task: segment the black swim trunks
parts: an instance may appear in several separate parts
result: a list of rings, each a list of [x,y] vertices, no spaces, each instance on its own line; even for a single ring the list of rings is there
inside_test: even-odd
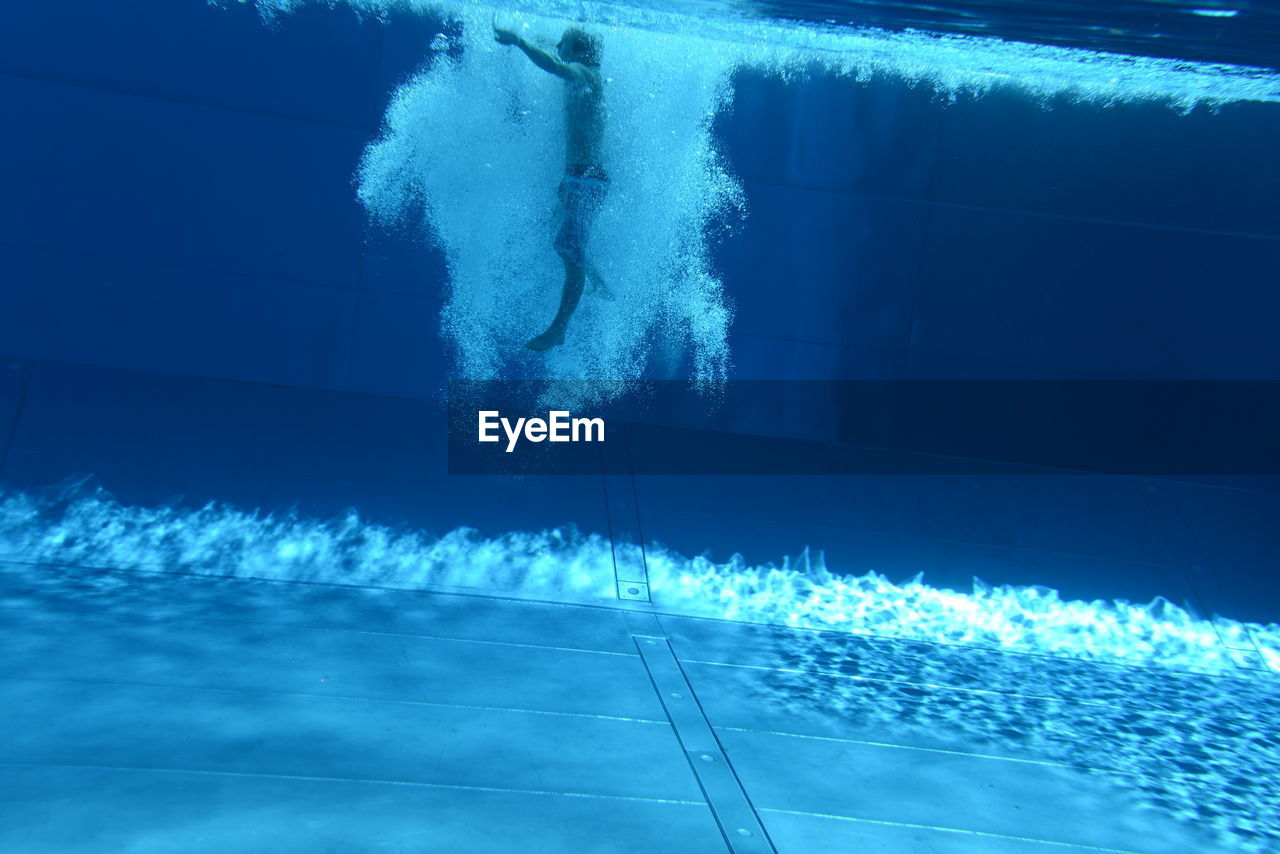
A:
[[[575,165],[568,168],[559,186],[558,196],[562,209],[562,224],[555,243],[556,250],[567,263],[581,265],[585,264],[585,251],[591,226],[608,190],[608,177],[601,167],[593,165]]]

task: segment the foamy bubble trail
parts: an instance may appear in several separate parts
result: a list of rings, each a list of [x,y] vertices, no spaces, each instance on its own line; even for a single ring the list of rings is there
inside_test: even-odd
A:
[[[330,521],[264,514],[213,504],[198,510],[123,506],[101,491],[80,490],[54,500],[16,492],[0,493],[0,553],[25,561],[110,569],[138,569],[495,595],[617,607],[610,540],[569,527],[488,537],[463,527],[440,535],[367,523],[354,511]],[[725,564],[683,555],[656,545],[646,549],[652,599],[659,612],[939,643],[973,645],[1054,656],[1266,678],[1280,670],[1280,625],[1201,619],[1162,599],[1143,605],[1119,601],[1070,601],[1045,587],[989,587],[976,580],[970,593],[933,587],[919,577],[899,585],[874,572],[851,576],[862,567],[840,567],[846,574],[834,574],[806,550],[798,561],[784,560],[781,566],[749,566],[738,556]],[[1255,650],[1266,670],[1247,671],[1234,664],[1228,647]]]
[[[715,150],[709,124],[727,100],[731,58],[706,49],[702,41],[674,35],[661,39],[638,29],[599,27],[608,117],[602,164],[611,177],[610,190],[596,224],[589,255],[612,298],[588,292],[575,316],[565,346],[544,354],[529,353],[522,344],[547,326],[559,302],[565,271],[552,246],[558,223],[557,186],[565,171],[562,81],[535,68],[521,53],[493,42],[493,11],[469,5],[449,6],[453,35],[436,46],[448,48],[396,91],[386,115],[382,136],[367,148],[359,173],[359,196],[376,221],[412,224],[416,216],[446,255],[451,280],[442,325],[454,348],[456,376],[473,380],[504,378],[623,380],[640,378],[652,367],[666,376],[689,354],[695,381],[712,385],[727,376],[729,313],[719,280],[711,272],[706,245],[709,221],[741,211],[742,193]],[[505,13],[502,22],[545,44],[554,44],[567,22]]]

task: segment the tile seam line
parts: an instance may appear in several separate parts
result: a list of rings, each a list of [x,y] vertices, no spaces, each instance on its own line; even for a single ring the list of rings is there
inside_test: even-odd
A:
[[[691,700],[701,715],[714,743],[724,758],[728,771],[737,785],[749,811],[763,832],[770,851],[777,853],[777,847],[760,815],[760,808],[752,797],[750,790],[732,761],[730,753],[719,737],[716,726],[713,722],[686,671],[683,662],[667,638],[665,646],[680,676],[688,687]]]
[[[145,615],[129,615],[132,620],[131,627],[141,624],[160,625],[204,624],[214,626],[252,626],[278,628],[288,633],[302,630],[340,635],[353,635],[498,646],[514,648],[611,656],[632,659],[640,657],[633,653],[602,649],[567,647],[498,640],[369,630],[297,623],[274,622],[249,619],[237,620],[195,616],[160,617]],[[82,608],[74,610],[60,611],[59,614],[75,614],[112,622],[119,622],[113,615],[99,609]],[[42,612],[41,608],[19,605],[7,605],[0,601],[0,610]]]
[[[1066,662],[1098,667],[1121,667],[1143,673],[1226,680],[1253,685],[1272,685],[1265,676],[1278,675],[1270,671],[1250,671],[1246,674],[1237,671],[1215,672],[1176,669],[1155,664],[1142,665],[1129,662],[1100,661],[1041,653],[1015,652],[989,647],[883,636],[843,633],[840,639],[853,638],[873,641],[929,644],[962,650],[1018,655],[1043,661]],[[636,658],[635,654],[613,650],[545,646],[515,642],[373,631],[245,620],[237,621],[190,617],[150,619],[170,619],[174,622],[200,622],[228,625],[253,625],[412,639],[479,644]],[[728,667],[877,682],[885,684],[927,684],[938,689],[1046,700],[1061,700],[1066,698],[1049,695],[1025,695],[928,683],[914,683],[875,677],[860,677],[828,671],[778,667],[698,658],[681,658],[688,663],[709,666]],[[770,623],[753,623],[659,611],[648,612],[632,608],[611,608],[607,606],[573,605],[569,607],[591,607],[623,613],[650,613],[657,618],[705,620],[765,628],[777,628],[807,632],[827,632],[831,629],[809,629]],[[33,605],[12,605],[0,602],[0,609],[25,612],[41,610]],[[431,591],[405,591],[439,595],[468,596],[472,594],[443,593],[435,594]],[[72,613],[102,615],[101,611],[82,609]],[[530,602],[535,600],[499,599],[497,601]],[[1092,704],[1110,708],[1130,707]],[[536,602],[536,604],[560,604],[552,602]],[[223,578],[228,576],[209,576],[213,578]],[[487,599],[499,597],[476,596]]]
[[[252,582],[279,585],[305,585],[314,587],[373,591],[421,596],[444,596],[567,608],[584,608],[599,611],[630,613],[651,613],[655,616],[797,632],[810,636],[834,632],[841,639],[868,642],[907,643],[1016,656],[1043,661],[1069,662],[1099,667],[1115,667],[1143,673],[1157,673],[1226,680],[1256,684],[1267,680],[1251,672],[1247,675],[1236,671],[1217,672],[1177,668],[1159,664],[1091,659],[1032,651],[1021,651],[980,644],[965,644],[900,636],[889,636],[820,627],[795,626],[780,622],[756,622],[664,610],[660,603],[651,608],[624,608],[614,604],[569,602],[528,598],[490,593],[384,587],[373,585],[352,585],[306,580],[289,580],[225,574],[212,574],[155,569],[144,569],[57,563],[39,559],[23,559],[10,553],[0,556],[0,565],[116,573],[120,572],[150,575],[158,578],[165,576],[208,579],[213,582]],[[1280,674],[1272,671],[1256,671],[1268,676]]]
[[[205,101],[195,101],[135,90],[117,88],[23,72],[11,69],[0,70],[0,76],[58,87],[112,95],[119,97],[156,102],[194,109],[245,115],[285,122],[315,126],[358,133],[371,136],[377,133],[377,128],[352,125],[315,118],[307,118],[239,107],[226,106]]]
[[[67,769],[166,774],[176,774],[290,781],[375,785],[502,794],[516,794],[630,802],[641,802],[682,806],[705,807],[703,803],[695,801],[597,793],[513,788],[367,778],[352,778],[220,770],[44,762],[20,762],[0,760],[0,767],[21,768],[63,768]]]
[[[274,622],[253,619],[237,620],[193,616],[161,617],[142,616],[147,623],[224,625],[233,626],[241,625],[321,632],[343,635],[356,635],[496,646],[523,649],[611,656],[628,659],[640,658],[635,653],[605,649],[553,646],[520,642],[399,632],[388,632],[318,625]],[[1074,701],[1066,695],[1030,694],[971,688],[940,683],[919,682],[882,677],[850,675],[833,671],[783,667],[682,656],[682,663],[709,666],[823,677],[889,685],[909,685],[990,696],[1049,701]],[[1109,665],[1138,668],[1145,672],[1169,673],[1194,677],[1218,676],[1254,684],[1269,684],[1262,680],[1234,673],[1214,674],[1111,662],[1099,662],[1059,656],[1037,656],[1057,661],[1067,661],[1096,666]],[[1154,711],[1166,716],[1181,717],[1178,713],[1147,707],[1076,701],[1083,705],[1120,710],[1139,709]],[[0,611],[39,612],[40,608],[33,604],[8,604],[0,601]],[[112,615],[89,607],[65,612],[112,620]],[[653,611],[654,618],[673,617],[684,619],[699,618]],[[976,647],[954,644],[959,649],[987,651],[986,647]],[[616,609],[625,613],[650,613],[641,609]],[[733,624],[767,627],[773,624],[739,623]]]
[[[379,592],[421,597],[444,596],[469,599],[481,599],[505,603],[515,603],[571,609],[589,609],[599,612],[639,612],[648,613],[648,609],[626,608],[613,604],[570,602],[560,600],[528,598],[503,594],[495,589],[487,592],[420,588],[389,587],[367,584],[350,584],[302,579],[283,579],[255,576],[168,570],[160,568],[132,568],[57,562],[36,557],[27,558],[13,553],[0,553],[0,566],[7,564],[14,566],[109,573],[131,573],[159,578],[167,577],[205,579],[213,583],[227,583],[242,582],[278,585],[299,585],[311,588]]]
[[[790,337],[781,335],[773,335],[764,333],[735,330],[730,332],[730,337],[749,338],[790,343],[796,343],[814,346],[826,347],[843,350],[854,350],[858,349],[856,344],[846,344],[835,342]]]
[[[1140,711],[1154,713],[1164,717],[1178,719],[1197,718],[1201,715],[1164,710],[1152,706],[1126,705],[1080,701],[1069,695],[1035,695],[969,688],[938,683],[917,682],[876,677],[856,676],[831,672],[723,662],[687,658],[681,660],[687,664],[735,668],[810,676],[818,676],[839,679],[845,679],[861,683],[873,683],[885,686],[901,686],[923,688],[978,695],[993,698],[1039,701],[1118,711]],[[1210,715],[1215,720],[1223,720],[1220,716]]]
[[[610,547],[610,555],[613,577],[615,598],[621,601],[643,601],[646,612],[652,611],[647,561],[644,550],[643,537],[639,532],[638,518],[639,506],[635,496],[634,476],[631,470],[629,447],[627,443],[627,423],[621,424],[623,458],[626,463],[626,472],[610,475],[609,470],[608,449],[602,446],[599,451],[604,518]],[[634,580],[625,582],[620,577],[620,550],[631,543],[624,542],[623,533],[625,529],[622,518],[614,513],[626,513],[636,520],[637,535],[640,541],[640,574],[644,577],[643,585],[645,593],[643,600],[622,600],[621,591],[624,583],[635,584]],[[616,485],[618,477],[625,481],[629,497],[619,505],[619,499],[624,496],[612,494],[610,488],[611,479]]]
[[[384,394],[368,391],[339,389],[327,385],[313,384],[301,385],[269,380],[253,379],[224,374],[184,372],[180,370],[117,364],[107,364],[61,358],[19,355],[15,353],[6,353],[6,358],[23,359],[58,366],[97,370],[119,371],[180,379],[191,379],[208,382],[224,383],[290,392],[325,395],[342,395],[361,398],[404,401],[423,404],[441,404],[443,399],[427,396],[404,394]],[[0,553],[0,561],[14,562],[14,552]],[[61,566],[76,566],[70,563]]]
[[[566,717],[663,726],[669,724],[666,720],[523,708],[434,702],[417,700],[271,690],[164,683],[136,682],[120,680],[102,680],[16,676],[0,674],[0,682],[52,685],[68,685],[162,690],[182,692],[197,692],[262,697],[277,697],[316,700],[333,700],[348,703],[382,704],[391,705],[508,713],[515,715],[534,715],[552,717]]]
[[[757,734],[841,744],[856,745],[894,750],[904,750],[991,761],[1087,772],[1109,777],[1125,779],[1139,778],[1145,775],[1146,771],[1125,771],[1120,769],[990,754],[881,742],[743,727],[716,727],[719,731],[749,734]],[[1165,775],[1163,779],[1187,782],[1198,782],[1194,775]],[[1222,791],[1223,786],[1214,786],[1216,790]]]
[[[358,355],[357,341],[364,300],[359,295],[349,295],[350,318],[346,328],[347,336],[340,346],[343,352],[341,364],[338,369],[338,374],[342,377],[340,387],[347,390],[353,386],[352,377]],[[369,258],[368,228],[366,224],[359,250],[356,271],[355,288],[363,289],[366,268]],[[381,66],[381,33],[378,34],[379,54],[378,65]]]
[[[1205,582],[1215,583],[1227,598],[1228,607],[1239,612],[1234,604],[1235,598],[1222,582],[1196,534],[1196,526],[1187,521],[1186,514],[1177,499],[1176,487],[1161,489],[1159,485],[1148,482],[1146,489],[1139,489],[1139,500],[1155,523],[1155,529],[1170,556],[1170,562],[1178,568],[1196,604],[1202,612],[1211,615],[1208,619],[1221,647],[1240,670],[1253,670],[1240,665],[1231,652],[1237,648],[1231,646],[1222,623],[1223,619],[1231,620],[1242,626],[1250,646],[1249,650],[1262,665],[1261,672],[1274,672],[1266,664],[1266,658],[1253,630],[1249,628],[1250,621],[1235,619],[1215,613],[1202,596]],[[1198,578],[1192,569],[1200,564],[1208,571],[1207,578]]]
[[[725,845],[725,849],[732,854],[732,844],[721,821],[717,815],[709,792],[685,746],[675,722],[667,706],[661,689],[652,670],[641,654],[641,660],[650,686],[662,709],[676,746],[686,761],[686,766],[702,797],[702,805],[707,809]],[[632,638],[638,649],[639,637],[633,634]]]
[[[756,622],[676,612],[658,611],[658,615],[676,619],[711,622],[763,629],[777,629],[804,634],[808,637],[830,633],[836,635],[838,640],[885,644],[904,643],[959,650],[1017,657],[1024,660],[1033,659],[1040,663],[1057,662],[1103,668],[1118,668],[1145,674],[1165,674],[1190,678],[1222,680],[1258,684],[1259,677],[1243,675],[1236,670],[1213,671],[1178,668],[1158,664],[1102,659],[1083,658],[1078,656],[1059,655],[1031,650],[1019,650],[987,645],[962,643],[900,636],[895,636],[820,627],[796,626],[781,622]],[[776,669],[763,665],[749,665],[707,660],[698,663]]]
[[[962,470],[957,474],[948,470],[918,475],[929,477],[1019,477],[1030,476],[1053,477],[1094,477],[1121,478],[1129,480],[1169,477],[1158,473],[1101,470],[1048,465],[1016,460],[990,459],[967,455],[886,448],[880,445],[858,442],[844,442],[834,439],[803,439],[804,444],[812,447],[891,453],[914,459],[922,457],[932,461],[981,467],[976,471]],[[745,382],[795,383],[822,383],[828,380],[745,380]],[[1224,476],[1247,477],[1271,477],[1276,475],[1260,472],[1230,472]],[[1008,380],[922,380],[928,382],[1004,382]],[[792,437],[763,436],[758,434],[741,434],[745,437],[787,439]],[[1111,379],[1089,379],[1084,382],[1127,382]],[[675,475],[665,472],[640,476],[671,477]],[[873,472],[871,476],[882,477],[903,475],[887,475],[881,472]],[[1224,382],[1257,382],[1257,380],[1227,380]],[[645,424],[652,427],[665,427],[661,424]],[[837,476],[830,473],[823,473],[826,477]],[[676,511],[684,514],[697,511]],[[922,381],[917,377],[908,382]],[[875,380],[865,380],[862,382],[882,382]],[[1037,383],[1042,380],[1026,380]],[[1271,383],[1273,379],[1261,381]],[[990,467],[998,470],[987,471]]]
[[[1204,526],[1188,521],[1188,509],[1186,505],[1185,490],[1169,489],[1160,494],[1190,544],[1192,552],[1188,557],[1198,565],[1202,564],[1221,587],[1229,602],[1239,602],[1235,590],[1224,583],[1219,559],[1210,557],[1210,552],[1203,541]],[[1263,647],[1252,628],[1246,628],[1255,621],[1235,620],[1245,627],[1245,635],[1249,642],[1252,653],[1265,665]],[[1232,649],[1228,644],[1228,640],[1222,633],[1216,614],[1213,624],[1220,637],[1225,648]],[[1194,584],[1184,562],[1183,571],[1190,583]],[[1239,605],[1232,608],[1239,613]],[[1143,497],[1149,498],[1150,493]]]
[[[1054,550],[987,542],[895,532],[873,528],[855,528],[817,521],[809,521],[804,524],[826,531],[861,533],[901,540],[914,540],[993,549],[998,551],[1073,558],[1156,569],[1169,569],[1168,565],[1154,561],[1129,558],[1109,557],[1086,553]],[[1089,472],[1056,470],[1051,472],[1027,474],[961,475],[965,477],[1092,477],[1099,476]],[[720,520],[725,518],[724,514],[707,511],[678,509],[665,511],[673,514]],[[866,448],[870,446],[836,444],[836,448]],[[764,517],[739,517],[758,521],[769,521]],[[1141,477],[1108,474],[1104,477]],[[923,475],[923,477],[935,477],[938,475]],[[660,541],[655,536],[655,541],[660,545]]]
[[[703,773],[694,760],[686,738],[671,711],[664,691],[653,668],[640,647],[642,640],[647,644],[659,644],[674,666],[679,679],[683,681],[684,687],[716,749],[720,754],[758,828],[762,831],[768,850],[776,854],[777,850],[759,814],[722,743],[716,734],[715,728],[698,698],[694,687],[687,677],[664,629],[661,636],[632,635],[633,642],[640,654],[647,676],[666,717],[672,734],[703,797],[728,851],[732,853],[736,850],[729,831],[703,778]]]
[[[922,199],[861,191],[852,191],[748,178],[743,176],[742,180],[748,183],[783,189],[792,189],[815,193],[866,198],[915,205],[929,205],[958,210],[1059,220],[1129,228],[1202,234],[1214,236],[1269,241],[1280,241],[1280,235],[1262,232],[1246,232],[1170,224],[1149,223],[1135,220],[1122,220],[993,206],[936,200]]]
[[[369,287],[362,284],[323,281],[268,273],[229,269],[213,265],[172,261],[164,262],[145,255],[119,252],[105,252],[81,247],[0,237],[0,246],[48,253],[135,266],[155,271],[174,272],[204,272],[235,279],[245,279],[258,282],[274,282],[298,287],[328,289],[347,293],[402,297],[443,306],[443,299],[438,295],[428,295],[390,288]],[[362,240],[357,267],[362,267],[365,256],[365,241]],[[358,271],[356,278],[362,282],[363,275]]]
[[[18,401],[10,421],[7,435],[3,447],[0,451],[0,482],[3,481],[4,473],[19,427],[33,377],[38,363],[37,359],[15,359],[19,364],[26,362],[23,370],[22,385]]]
[[[642,568],[645,575],[646,586],[652,587],[649,572],[649,557],[644,534],[639,491],[636,481],[628,424],[623,423],[623,443],[625,456],[627,463],[627,480],[630,490],[629,498],[636,524],[636,531],[640,547]],[[662,629],[663,636],[666,637],[666,630]],[[648,601],[652,604],[651,593]]]
[[[822,818],[857,823],[925,830],[988,838],[993,838],[1055,846],[1071,850],[1097,852],[1104,854],[1142,854],[1142,852],[1126,849],[1110,848],[1029,837],[1025,837],[933,825],[927,825],[832,814],[764,807],[760,812],[807,817]]]
[[[1196,561],[1196,555],[1183,555],[1175,542],[1176,536],[1172,532],[1168,501],[1172,498],[1169,490],[1163,490],[1149,481],[1136,483],[1137,498],[1154,527],[1155,532],[1168,556],[1168,564],[1175,568],[1187,586],[1191,599],[1202,614],[1210,615],[1209,620],[1220,647],[1229,652],[1217,616],[1203,597],[1203,582],[1197,579],[1188,570],[1187,564]]]
[[[708,666],[727,667],[811,676],[818,676],[856,681],[943,689],[987,696],[1036,700],[1078,702],[1082,705],[1116,708],[1132,708],[1124,705],[1117,706],[1107,703],[1076,701],[1071,696],[1046,694],[1032,694],[977,688],[941,683],[842,673],[831,670],[820,670],[688,657],[681,659],[688,663]],[[1254,685],[1259,682],[1252,677],[1241,677],[1231,670],[1218,674],[1195,671],[1186,671],[1157,667],[1141,668],[1144,674],[1148,673],[1181,675],[1191,677],[1232,679]],[[1063,656],[1043,656],[1049,660],[1075,663],[1093,666],[1105,665],[1110,663]],[[954,645],[958,648],[972,650],[979,648]],[[1176,711],[1165,714],[1177,715]]]
[[[1181,677],[1191,680],[1225,682],[1238,687],[1242,684],[1252,686],[1273,684],[1268,680],[1259,678],[1256,674],[1280,675],[1277,671],[1250,671],[1248,676],[1233,668],[1218,671],[1182,669],[1156,663],[1138,664],[1131,662],[1091,659],[1074,656],[1000,649],[993,647],[880,635],[862,635],[847,632],[842,638],[856,638],[887,643],[926,644],[973,654],[978,652],[1019,656],[1025,659],[1035,659],[1035,664],[1065,663],[1097,668],[1122,668],[1145,675]],[[930,683],[914,683],[877,677],[864,677],[830,671],[779,667],[767,665],[696,658],[687,658],[688,662],[711,666],[733,667],[878,682],[924,685],[991,695],[1024,697],[1030,699],[1061,700],[1066,698],[1049,695],[1027,695]],[[779,624],[739,623],[735,624],[819,632],[832,630],[814,629],[799,629]],[[672,616],[688,619],[713,619],[690,617],[677,614]]]
[[[1280,240],[1280,235],[1124,220],[970,204],[822,187],[773,181],[743,176],[742,180],[752,184],[826,194],[869,198],[918,205],[935,205],[954,209],[1058,219],[1115,226],[1195,233],[1249,239]],[[338,129],[369,135],[378,133],[375,128],[291,116],[257,110],[224,106],[198,101],[188,101],[156,94],[97,86],[4,69],[0,75],[20,80],[158,102],[198,109],[241,114],[280,121]]]
[[[840,637],[875,641],[932,644],[961,650],[1000,653],[1035,658],[1043,661],[1066,662],[1097,667],[1122,667],[1144,673],[1225,680],[1255,685],[1270,685],[1270,681],[1255,675],[1229,671],[1221,673],[1178,669],[1160,666],[1095,660],[1028,652],[1012,652],[991,647],[925,641],[906,638],[846,633]],[[217,620],[209,617],[148,618],[176,622],[200,622],[223,625],[251,625],[391,637],[502,646],[634,658],[635,654],[614,650],[545,646],[518,642],[387,632],[247,620]],[[681,658],[687,663],[711,666],[780,672],[892,684],[929,685],[938,689],[1051,701],[1069,699],[1051,695],[1028,695],[968,688],[930,683],[918,683],[875,677],[862,677],[828,671],[778,667],[698,658]],[[651,613],[658,618],[714,620],[740,626],[750,626],[812,632],[826,632],[830,629],[808,629],[769,623],[754,623],[693,616],[656,610]],[[39,611],[34,605],[12,605],[0,602],[0,610]],[[577,607],[594,607],[626,613],[647,613],[638,609],[603,606],[572,606]],[[102,616],[102,612],[80,608],[72,613]],[[1127,706],[1109,706],[1105,704],[1089,704],[1110,708],[1131,708]],[[531,600],[514,599],[501,601],[526,602]],[[470,594],[439,594],[465,596]]]
[[[476,638],[454,637],[443,635],[431,635],[319,626],[300,624],[294,625],[247,620],[225,622],[240,625],[278,626],[288,629],[306,629],[312,631],[366,636],[437,641],[448,643],[471,644],[556,652],[576,653],[586,655],[602,655],[634,660],[640,657],[633,653],[604,649],[582,648]],[[206,622],[201,618],[182,618],[180,622]],[[206,621],[221,624],[223,622],[211,619]]]

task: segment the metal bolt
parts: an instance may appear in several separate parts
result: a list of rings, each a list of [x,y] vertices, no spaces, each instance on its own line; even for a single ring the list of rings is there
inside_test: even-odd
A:
[[[630,587],[625,591],[631,595],[638,595],[641,591],[636,587]]]

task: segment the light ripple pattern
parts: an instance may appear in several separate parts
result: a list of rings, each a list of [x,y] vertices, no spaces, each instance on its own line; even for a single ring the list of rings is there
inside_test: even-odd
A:
[[[976,754],[1019,762],[1043,763],[1090,776],[1093,785],[1074,794],[1080,800],[1062,808],[1077,815],[1122,814],[1171,818],[1184,829],[1157,821],[1148,823],[1140,851],[1274,852],[1280,842],[1280,774],[1280,680],[1226,673],[1211,674],[1020,654],[1016,652],[852,636],[848,634],[741,626],[732,649],[753,649],[756,678],[743,680],[739,702],[763,718],[828,736],[951,754]]]
[[[498,4],[488,0],[345,0],[347,5],[374,19],[402,9],[461,22],[463,28],[479,28],[485,38],[494,14],[509,15],[551,33],[571,22],[588,25],[605,37],[606,54],[612,37],[629,30],[678,64],[756,68],[792,77],[816,66],[863,81],[879,75],[920,83],[950,99],[962,93],[982,94],[1000,86],[1011,86],[1044,103],[1056,97],[1107,105],[1138,101],[1160,102],[1183,112],[1201,104],[1213,107],[1241,101],[1280,102],[1280,74],[1276,70],[1228,64],[1119,54],[1079,48],[1008,41],[997,38],[935,33],[920,30],[888,31],[872,28],[830,27],[759,17],[740,4],[702,2],[591,2],[587,0],[512,0]],[[255,0],[264,19],[271,23],[313,0]],[[343,0],[324,0],[331,6]]]

